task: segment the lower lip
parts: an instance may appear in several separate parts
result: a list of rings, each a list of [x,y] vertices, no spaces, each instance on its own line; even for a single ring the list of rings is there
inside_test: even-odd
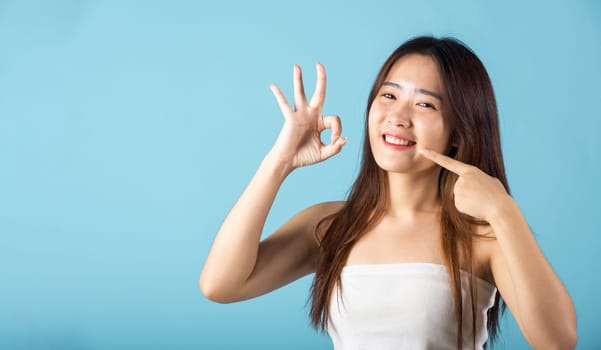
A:
[[[384,137],[383,138],[384,144],[388,147],[392,148],[396,150],[405,150],[409,149],[414,148],[416,144],[414,144],[407,146],[395,144],[390,143],[386,141]]]

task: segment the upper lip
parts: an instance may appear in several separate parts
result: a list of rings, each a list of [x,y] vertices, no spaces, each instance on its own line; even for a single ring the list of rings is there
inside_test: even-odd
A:
[[[402,140],[406,140],[412,142],[416,142],[408,137],[402,135],[390,133],[387,132],[382,134],[385,136],[388,135]]]

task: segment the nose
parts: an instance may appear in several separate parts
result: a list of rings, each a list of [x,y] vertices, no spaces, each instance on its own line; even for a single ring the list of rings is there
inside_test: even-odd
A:
[[[409,103],[399,103],[395,108],[390,110],[387,117],[387,122],[390,124],[401,127],[407,128],[412,125],[411,114],[409,106]]]

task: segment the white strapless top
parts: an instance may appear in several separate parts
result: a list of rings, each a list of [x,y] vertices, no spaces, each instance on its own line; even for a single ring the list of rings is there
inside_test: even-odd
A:
[[[453,297],[445,265],[430,263],[396,263],[386,264],[348,265],[343,268],[341,276],[342,286],[342,293],[335,287],[331,298],[328,331],[336,350],[356,350],[360,349],[375,350],[409,349],[413,350],[428,349],[456,349],[456,323]],[[487,320],[487,311],[494,303],[496,287],[480,278],[476,278],[476,349],[482,349],[488,337],[486,326]],[[473,349],[471,304],[469,290],[469,274],[461,270],[463,305],[463,349]]]

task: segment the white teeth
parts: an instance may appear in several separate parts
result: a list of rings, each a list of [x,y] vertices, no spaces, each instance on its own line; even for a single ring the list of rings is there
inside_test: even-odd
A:
[[[413,142],[406,140],[400,139],[393,136],[387,135],[385,135],[385,141],[392,144],[395,144],[399,145],[408,146],[413,144]]]

